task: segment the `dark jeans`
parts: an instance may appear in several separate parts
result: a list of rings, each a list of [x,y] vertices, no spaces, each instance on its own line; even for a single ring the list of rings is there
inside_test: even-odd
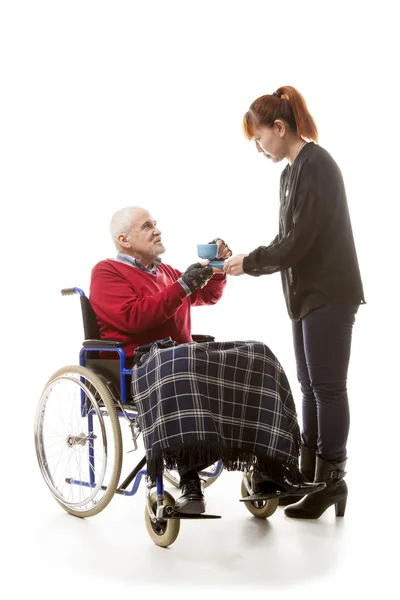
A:
[[[186,479],[198,479],[198,472],[199,472],[207,468],[207,465],[202,464],[202,465],[193,467],[193,465],[190,466],[186,463],[182,462],[177,464],[177,469],[181,479],[185,478]]]
[[[352,332],[358,305],[340,304],[331,304],[313,311],[299,321],[292,321],[293,336],[298,378],[303,396],[302,405],[302,417],[303,423],[302,442],[305,446],[316,447],[318,456],[329,461],[334,461],[346,458],[346,447],[350,423],[349,406],[347,392],[347,377],[350,355]]]

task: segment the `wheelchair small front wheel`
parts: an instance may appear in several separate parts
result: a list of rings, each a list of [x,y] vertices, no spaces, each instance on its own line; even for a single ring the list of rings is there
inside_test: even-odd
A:
[[[162,522],[152,520],[149,513],[148,505],[145,506],[145,521],[146,527],[151,539],[157,546],[164,547],[170,546],[176,539],[179,533],[180,527],[180,519],[167,519]],[[152,513],[155,517],[157,509],[157,492],[153,491],[150,495],[149,502]],[[174,508],[175,500],[169,493],[164,491],[164,503]]]
[[[108,389],[99,377],[88,368],[80,366],[67,366],[59,370],[49,379],[40,398],[35,417],[35,444],[38,463],[45,481],[57,502],[70,514],[80,517],[89,517],[97,514],[108,505],[117,488],[122,468],[122,439],[119,421],[114,402]]]
[[[250,502],[243,502],[247,510],[254,516],[261,519],[265,519],[268,518],[274,514],[279,504],[279,498],[272,498],[272,499],[260,501]],[[243,474],[241,486],[241,497],[243,498],[247,497],[252,494],[251,485],[251,474],[252,473],[248,472]],[[246,477],[247,479],[247,487],[246,484]]]

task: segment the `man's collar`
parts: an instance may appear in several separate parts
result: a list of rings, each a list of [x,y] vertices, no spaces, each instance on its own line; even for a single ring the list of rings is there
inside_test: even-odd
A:
[[[124,253],[119,252],[117,255],[116,260],[120,262],[123,262],[150,273],[155,274],[158,268],[162,261],[159,257],[155,258],[153,262],[153,266],[152,269],[149,269],[142,264],[139,260],[131,256]]]

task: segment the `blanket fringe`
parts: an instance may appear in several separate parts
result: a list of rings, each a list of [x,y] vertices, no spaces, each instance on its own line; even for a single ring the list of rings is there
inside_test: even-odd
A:
[[[242,471],[252,469],[257,473],[262,473],[280,484],[289,479],[292,483],[300,483],[305,481],[298,468],[298,461],[284,462],[270,456],[257,454],[253,449],[224,447],[205,441],[165,449],[162,453],[147,458],[147,472],[151,480],[155,482],[155,475],[162,472],[164,466],[168,469],[177,469],[179,465],[184,465],[189,470],[210,465],[221,459],[226,470],[233,471]]]

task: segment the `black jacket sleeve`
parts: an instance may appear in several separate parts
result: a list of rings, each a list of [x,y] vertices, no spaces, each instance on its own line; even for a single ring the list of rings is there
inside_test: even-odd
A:
[[[256,276],[268,274],[287,269],[301,260],[307,253],[320,233],[332,209],[332,203],[333,195],[328,182],[324,180],[323,175],[314,164],[306,164],[303,168],[293,201],[293,207],[288,207],[286,230],[279,239],[275,238],[274,242],[267,247],[261,246],[249,254],[243,261],[243,268],[245,273]]]

